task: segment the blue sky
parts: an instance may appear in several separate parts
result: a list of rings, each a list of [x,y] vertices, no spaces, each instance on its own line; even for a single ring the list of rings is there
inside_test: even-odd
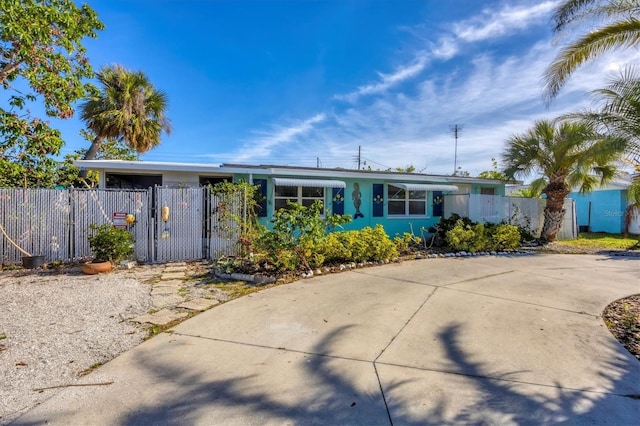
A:
[[[415,166],[418,171],[433,174],[452,174],[454,167],[454,139],[449,128],[455,124],[463,126],[458,142],[458,166],[474,175],[491,167],[491,157],[499,158],[507,137],[530,127],[536,118],[548,118],[592,104],[587,92],[602,86],[620,65],[640,59],[638,52],[620,52],[582,68],[548,109],[542,104],[542,74],[561,46],[551,33],[550,15],[556,2],[543,0],[303,1],[87,0],[107,26],[97,39],[85,41],[94,68],[116,63],[146,73],[157,88],[167,93],[173,133],[156,149],[142,156],[142,160],[211,163],[268,164],[356,168],[355,158],[361,145],[363,162],[375,169]],[[84,123],[77,118],[57,123],[66,141],[63,154],[88,145],[78,134]]]

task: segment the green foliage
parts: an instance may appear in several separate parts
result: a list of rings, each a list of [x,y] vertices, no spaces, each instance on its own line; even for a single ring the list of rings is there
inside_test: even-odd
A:
[[[242,181],[236,183],[224,181],[216,184],[210,188],[211,193],[217,197],[218,201],[214,212],[217,216],[217,221],[214,226],[217,233],[231,240],[235,239],[240,246],[241,256],[245,257],[251,255],[255,242],[265,230],[258,222],[257,214],[260,192],[258,187]],[[233,208],[233,204],[241,206],[239,214]]]
[[[395,243],[388,237],[382,225],[378,224],[374,228],[366,227],[360,230],[356,230],[340,232],[336,232],[329,234],[321,246],[320,249],[324,255],[325,261],[329,263],[351,262],[380,261],[394,258],[398,256],[398,250]]]
[[[6,112],[0,108],[0,187],[45,187],[49,188],[53,186],[53,179],[56,162],[48,155],[57,155],[64,144],[59,131],[51,128],[47,123],[36,118],[32,118],[27,115],[19,116],[15,113]]]
[[[453,213],[449,218],[441,217],[439,222],[433,227],[430,227],[426,230],[433,235],[433,245],[437,247],[441,247],[446,245],[446,237],[447,233],[455,227],[459,220],[462,220],[465,225],[472,225],[473,223],[470,219],[466,217],[462,217],[455,213]]]
[[[96,38],[96,31],[104,28],[94,11],[86,5],[78,8],[73,0],[3,0],[0,9],[0,85],[12,94],[6,96],[8,109],[0,108],[0,186],[52,187],[56,162],[48,155],[57,155],[64,144],[58,131],[51,128],[48,122],[30,115],[29,106],[40,98],[44,104],[46,114],[53,117],[68,118],[73,115],[73,103],[84,96],[92,87],[83,83],[82,79],[92,77],[93,73],[81,42],[86,37]]]
[[[420,237],[417,237],[411,233],[404,232],[402,236],[396,234],[393,240],[397,250],[401,253],[405,253],[410,251],[410,248],[418,246],[421,244],[422,240]]]
[[[113,263],[117,263],[131,255],[134,251],[133,246],[134,242],[133,237],[126,229],[116,228],[110,224],[106,224],[100,225],[92,224],[89,229],[94,232],[88,238],[90,247],[94,254],[94,261],[101,262],[109,261]]]
[[[522,242],[522,236],[518,226],[507,224],[482,224],[473,222],[466,218],[458,218],[450,218],[445,220],[441,220],[441,224],[440,230],[445,233],[444,239],[449,247],[453,250],[458,251],[465,251],[473,253],[481,251],[495,251],[514,250],[518,248]],[[452,219],[456,221],[452,223]]]
[[[491,158],[492,164],[492,170],[488,170],[486,171],[480,172],[478,176],[479,178],[497,180],[505,181],[508,180],[504,173],[498,169],[498,162],[495,158]]]
[[[448,244],[453,250],[460,251],[465,251],[473,253],[487,249],[489,241],[486,234],[484,224],[465,224],[463,220],[458,220],[453,228],[446,235],[446,240]]]
[[[323,206],[319,200],[308,207],[292,202],[288,202],[287,208],[276,211],[272,220],[274,229],[264,231],[257,242],[258,247],[266,251],[269,260],[279,268],[292,270],[298,267],[309,269],[313,266],[318,266],[325,260],[314,254],[324,239],[327,231],[352,220],[350,215],[329,215],[321,217]],[[295,253],[295,259],[291,258],[290,253]]]
[[[533,188],[529,187],[527,188],[522,188],[508,195],[511,197],[528,198],[540,198],[540,192],[535,191]]]
[[[548,102],[556,97],[558,93],[572,73],[586,63],[604,54],[620,49],[637,47],[639,43],[640,23],[638,16],[638,0],[562,0],[556,7],[553,18],[555,31],[564,33],[578,29],[583,33],[568,37],[569,43],[563,47],[545,73],[545,96]]]
[[[165,113],[167,106],[167,96],[162,92],[157,90],[150,82],[145,74],[141,72],[132,72],[119,65],[105,66],[97,75],[98,80],[102,86],[100,91],[94,92],[81,106],[81,116],[87,126],[96,135],[85,155],[84,160],[90,160],[95,158],[104,140],[108,138],[114,138],[124,140],[128,147],[139,153],[144,153],[156,147],[159,143],[163,132],[170,133],[171,127]]]
[[[495,227],[496,228],[491,230],[490,241],[490,248],[497,251],[514,250],[520,246],[521,240],[521,235],[518,226],[507,224],[500,224]]]
[[[537,173],[541,178],[536,180],[536,187],[544,187],[541,192],[546,195],[545,218],[541,239],[554,242],[559,228],[559,219],[563,213],[564,200],[573,188],[578,188],[582,193],[590,191],[599,184],[603,184],[613,179],[617,171],[617,162],[628,145],[619,139],[600,134],[594,123],[572,121],[555,119],[557,120],[538,120],[532,128],[521,134],[511,136],[507,142],[507,146],[503,155],[505,166],[505,174],[509,177],[524,177]]]

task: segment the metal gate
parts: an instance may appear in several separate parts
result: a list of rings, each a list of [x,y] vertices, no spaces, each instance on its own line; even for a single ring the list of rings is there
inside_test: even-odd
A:
[[[203,237],[204,201],[205,188],[177,188],[155,187],[155,239],[156,243],[154,260],[159,262],[193,260],[205,258]]]

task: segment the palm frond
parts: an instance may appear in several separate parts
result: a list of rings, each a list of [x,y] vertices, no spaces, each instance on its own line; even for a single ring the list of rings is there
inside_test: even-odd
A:
[[[587,61],[591,60],[607,51],[637,45],[640,40],[640,21],[630,16],[588,33],[570,45],[562,49],[556,58],[548,68],[543,78],[545,86],[545,100],[548,102],[556,96],[570,75]]]

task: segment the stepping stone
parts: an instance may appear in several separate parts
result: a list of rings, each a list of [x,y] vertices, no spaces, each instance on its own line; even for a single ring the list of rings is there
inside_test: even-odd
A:
[[[178,287],[158,287],[154,286],[151,291],[151,296],[173,295],[177,295]]]
[[[186,276],[184,272],[171,272],[169,273],[163,273],[161,276],[161,280],[167,280],[182,279],[186,278]]]
[[[187,266],[186,262],[171,262],[166,264],[165,267],[179,267],[177,266],[183,267]]]
[[[152,297],[152,304],[154,308],[163,308],[169,306],[174,306],[184,301],[184,298],[175,294],[170,295],[160,295]]]
[[[155,288],[165,287],[170,288],[179,288],[185,286],[185,281],[183,280],[170,280],[166,281],[161,281],[157,283],[154,283],[153,286]]]
[[[185,268],[184,266],[172,266],[168,267],[165,267],[163,272],[166,273],[178,272],[182,272],[184,273],[186,269]]]
[[[145,315],[132,319],[132,321],[140,323],[149,323],[155,325],[163,326],[174,321],[185,317],[189,315],[186,313],[175,312],[168,309],[163,309],[155,313]]]
[[[220,303],[218,300],[212,299],[198,298],[191,300],[178,305],[179,308],[183,308],[191,310],[199,311],[203,311],[207,309],[212,306],[214,306]]]

